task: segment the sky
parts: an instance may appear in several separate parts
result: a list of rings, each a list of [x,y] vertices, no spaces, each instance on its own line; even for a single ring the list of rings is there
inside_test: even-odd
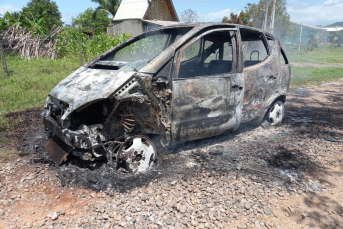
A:
[[[343,21],[343,0],[287,0],[287,11],[291,17],[291,21],[315,26],[320,25],[324,26],[330,24]],[[179,17],[183,11],[190,8],[193,10],[198,12],[200,22],[219,22],[225,16],[230,16],[230,13],[239,13],[249,3],[256,3],[260,0],[239,0],[241,1],[233,0],[173,0],[174,5]],[[90,7],[94,8],[98,6],[96,3],[91,2],[91,0],[55,0],[56,4],[57,4],[62,15],[62,21],[66,24],[70,24],[73,17],[75,18],[78,14],[83,12]],[[22,7],[26,6],[29,0],[0,0],[0,14],[3,15],[7,11],[11,12],[21,10]]]

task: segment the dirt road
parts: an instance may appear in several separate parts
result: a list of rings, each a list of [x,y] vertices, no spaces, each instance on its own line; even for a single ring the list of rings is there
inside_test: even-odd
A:
[[[1,147],[0,151],[9,150],[21,150],[22,156],[0,163],[0,228],[197,228],[343,228],[343,80],[312,89],[303,95],[293,91],[288,98],[286,117],[280,126],[267,128],[246,126],[236,133],[184,144],[173,148],[160,150],[158,166],[143,176],[130,176],[120,177],[109,167],[102,162],[81,162],[72,157],[61,168],[67,183],[62,189],[56,172],[42,147],[47,137],[39,120],[39,109],[13,114],[10,118],[15,128],[0,134],[12,140],[5,146]]]

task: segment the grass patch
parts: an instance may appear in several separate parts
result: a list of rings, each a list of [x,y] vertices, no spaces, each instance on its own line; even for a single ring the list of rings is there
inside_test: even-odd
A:
[[[11,73],[10,77],[5,77],[2,70],[0,73],[0,129],[5,126],[7,120],[5,116],[10,113],[25,110],[31,108],[42,106],[44,105],[45,98],[55,85],[78,68],[80,64],[78,60],[68,59],[60,59],[56,60],[46,59],[35,59],[28,61],[25,60],[16,56],[8,56],[6,57],[8,68]]]
[[[299,62],[311,63],[320,64],[326,64],[343,63],[343,47],[339,48],[332,49],[328,47],[324,48],[324,52],[321,48],[321,47],[307,53],[303,50],[299,51],[297,49],[285,48],[285,51],[290,63]]]
[[[343,68],[327,67],[323,68],[307,67],[298,67],[292,66],[292,73],[293,77],[291,81],[291,88],[297,88],[302,87],[315,86],[319,85],[323,83],[334,81],[343,78]]]

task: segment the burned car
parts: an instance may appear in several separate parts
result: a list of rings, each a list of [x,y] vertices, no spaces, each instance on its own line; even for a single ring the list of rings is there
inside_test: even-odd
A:
[[[284,105],[290,82],[291,70],[285,54],[277,38],[270,34],[261,30],[239,25],[220,23],[208,24],[184,24],[161,28],[143,33],[124,42],[99,56],[64,79],[51,91],[46,101],[42,115],[43,123],[57,138],[51,139],[46,147],[53,160],[58,164],[62,163],[70,153],[81,157],[106,158],[117,169],[125,172],[134,173],[145,171],[155,164],[157,151],[151,136],[159,136],[160,143],[164,147],[174,143],[190,141],[219,135],[225,132],[236,131],[242,123],[250,122],[258,124],[265,119],[272,125],[279,124],[284,116]]]

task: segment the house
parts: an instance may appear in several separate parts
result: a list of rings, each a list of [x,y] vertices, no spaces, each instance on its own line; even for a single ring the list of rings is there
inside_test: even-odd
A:
[[[299,36],[298,36],[294,39],[291,41],[286,42],[289,44],[293,43],[294,44],[298,44],[300,40],[300,29],[302,30],[301,35],[301,43],[303,44],[307,44],[310,37],[310,32],[312,31],[319,35],[319,36],[324,38],[325,34],[325,29],[321,27],[318,27],[296,22],[291,22],[291,28],[298,28]]]
[[[107,35],[120,35],[124,33],[134,36],[146,31],[159,27],[169,25],[180,23],[179,19],[173,4],[172,0],[122,0],[117,12],[114,18],[107,29]]]
[[[338,32],[343,30],[343,21],[342,23],[338,22],[328,26],[323,27],[319,26],[314,26],[303,24],[304,23],[291,22],[291,27],[294,28],[298,28],[299,36],[298,36],[294,39],[291,38],[291,40],[287,41],[287,44],[298,44],[300,39],[300,28],[302,29],[301,38],[301,43],[303,44],[307,44],[309,39],[310,39],[310,32],[313,31],[319,39],[320,42],[329,42],[330,40],[329,38],[332,33]]]

